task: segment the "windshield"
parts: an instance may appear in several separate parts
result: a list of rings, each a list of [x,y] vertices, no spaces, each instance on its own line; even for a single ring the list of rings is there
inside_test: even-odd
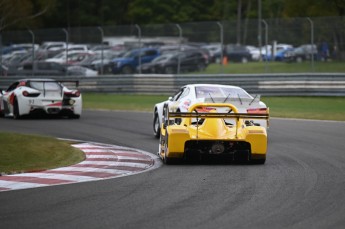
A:
[[[196,94],[196,98],[205,98],[209,97],[218,98],[252,98],[247,92],[240,88],[224,87],[219,87],[213,86],[215,87],[209,86],[198,86],[195,88]]]
[[[29,86],[40,91],[48,90],[51,91],[60,91],[61,89],[61,87],[59,83],[52,81],[31,81]]]
[[[134,57],[136,56],[138,52],[130,51],[126,53],[122,56],[125,58],[129,58]]]
[[[166,61],[170,59],[175,55],[173,54],[165,54],[156,58],[151,62],[155,63],[162,62]]]

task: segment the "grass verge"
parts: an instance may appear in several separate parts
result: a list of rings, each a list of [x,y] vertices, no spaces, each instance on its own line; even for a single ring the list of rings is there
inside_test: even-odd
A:
[[[254,74],[267,73],[304,73],[308,72],[329,73],[341,73],[345,72],[345,66],[344,62],[339,62],[335,61],[327,62],[315,61],[313,66],[310,61],[304,61],[306,62],[298,63],[272,62],[252,62],[241,64],[243,63],[234,63],[230,62],[226,65],[222,66],[219,64],[211,64],[207,67],[205,71],[199,72],[194,72],[190,74],[218,74],[222,73],[227,74],[249,74],[256,73]]]
[[[345,121],[345,97],[263,97],[262,99],[270,108],[270,115],[273,117],[294,118],[311,119],[326,120],[330,120]]]
[[[262,97],[262,99],[270,108],[270,115],[273,117],[296,118],[310,119],[333,120],[345,121],[345,97]],[[154,104],[162,101],[167,100],[168,96],[140,95],[129,95],[107,94],[103,94],[83,93],[83,104],[84,108],[89,109],[125,110],[132,110],[153,112],[153,108]]]
[[[7,174],[43,170],[66,166],[78,163],[83,160],[84,160],[85,156],[83,152],[71,146],[69,142],[64,141],[53,138],[34,135],[28,135],[13,133],[0,133],[0,173],[4,173]]]

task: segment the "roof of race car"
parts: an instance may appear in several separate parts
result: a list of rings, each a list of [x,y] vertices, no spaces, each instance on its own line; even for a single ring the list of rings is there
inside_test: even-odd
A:
[[[215,84],[188,84],[181,87],[191,86],[194,87],[203,86],[218,87],[224,87],[233,88],[237,88],[241,89],[240,87],[231,85]]]

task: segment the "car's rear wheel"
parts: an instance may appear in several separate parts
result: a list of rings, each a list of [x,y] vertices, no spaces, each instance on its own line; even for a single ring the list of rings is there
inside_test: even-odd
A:
[[[166,67],[164,71],[166,75],[167,74],[174,74],[175,72],[174,68],[170,66],[168,67]]]
[[[168,157],[167,156],[165,151],[164,155],[164,159],[163,160],[164,164],[168,164],[166,165],[172,164],[172,159]]]
[[[248,61],[249,60],[245,57],[242,57],[241,62],[243,63],[247,63]]]
[[[160,125],[159,116],[157,111],[155,111],[153,122],[153,132],[155,137],[158,138],[160,137]]]
[[[81,116],[77,114],[73,114],[68,117],[71,119],[79,119],[80,117]]]
[[[250,160],[251,164],[265,164],[266,158],[262,159],[255,159],[253,160],[252,158],[251,162]]]
[[[121,72],[124,74],[132,74],[133,72],[132,68],[129,66],[127,65],[123,67]]]
[[[197,71],[204,71],[206,67],[207,66],[203,63],[199,63],[197,66]]]
[[[21,117],[20,115],[18,102],[16,98],[14,99],[13,110],[13,118],[16,119],[20,119]]]

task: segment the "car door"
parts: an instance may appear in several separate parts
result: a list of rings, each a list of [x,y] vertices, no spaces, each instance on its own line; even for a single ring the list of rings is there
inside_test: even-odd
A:
[[[142,54],[141,59],[141,63],[146,63],[151,62],[154,58],[158,56],[158,54],[157,50],[149,49],[151,50],[145,50]]]

